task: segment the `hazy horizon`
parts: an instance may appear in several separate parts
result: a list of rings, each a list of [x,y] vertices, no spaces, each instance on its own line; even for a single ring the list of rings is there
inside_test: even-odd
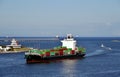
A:
[[[118,0],[0,0],[0,37],[7,37],[5,36],[12,37],[16,37],[14,36],[21,37],[29,37],[54,36],[58,35],[60,36],[64,36],[69,33],[73,34],[75,36],[77,35],[81,37],[120,37],[120,1]]]

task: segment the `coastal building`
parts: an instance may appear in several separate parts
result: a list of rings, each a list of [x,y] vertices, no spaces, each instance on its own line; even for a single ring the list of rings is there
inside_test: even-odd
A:
[[[7,47],[17,48],[21,48],[21,44],[20,46],[17,41],[14,39],[12,39],[11,44],[6,46]]]

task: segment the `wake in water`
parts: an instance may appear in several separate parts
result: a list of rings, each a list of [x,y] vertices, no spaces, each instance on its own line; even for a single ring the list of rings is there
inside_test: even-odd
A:
[[[114,51],[120,51],[120,49],[111,49]]]
[[[104,46],[102,43],[100,47],[102,48],[100,49],[99,49],[91,53],[86,54],[86,57],[95,56],[107,53],[107,51],[112,51],[112,48]]]
[[[105,53],[105,50],[99,50],[101,49],[97,50],[91,53],[86,54],[85,58],[86,57],[95,56],[100,55]]]

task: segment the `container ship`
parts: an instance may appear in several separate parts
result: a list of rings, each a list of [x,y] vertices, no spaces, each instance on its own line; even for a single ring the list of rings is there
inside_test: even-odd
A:
[[[76,39],[75,41],[72,35],[73,34],[67,34],[67,38],[66,38],[62,40],[61,39],[62,46],[51,48],[53,49],[45,49],[41,50],[37,49],[32,49],[27,52],[25,52],[25,55],[26,63],[43,63],[48,62],[61,60],[66,59],[77,59],[81,58],[85,56],[85,52],[86,52],[85,48],[81,47],[77,47],[76,45],[77,43]]]

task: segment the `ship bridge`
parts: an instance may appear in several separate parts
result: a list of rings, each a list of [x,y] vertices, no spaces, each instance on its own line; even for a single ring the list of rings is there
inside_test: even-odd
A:
[[[67,38],[61,41],[62,43],[63,48],[64,47],[71,48],[73,50],[75,50],[76,46],[76,39],[75,41],[72,35],[73,34],[67,34]]]

